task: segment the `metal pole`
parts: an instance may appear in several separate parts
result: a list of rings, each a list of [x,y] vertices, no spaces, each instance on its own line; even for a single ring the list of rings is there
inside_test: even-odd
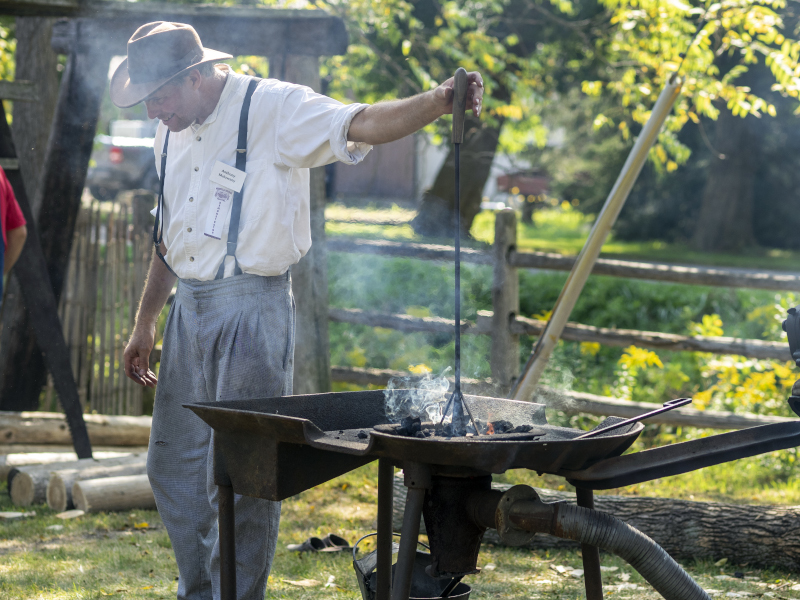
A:
[[[231,485],[218,485],[218,522],[220,553],[220,594],[221,600],[236,600],[236,565],[235,532],[234,493]]]
[[[668,80],[626,161],[598,217],[558,299],[550,318],[509,397],[518,400],[531,401],[539,380],[560,337],[577,300],[591,272],[609,233],[619,214],[643,166],[649,152],[655,141],[681,90],[682,80],[676,75],[672,75]]]
[[[603,600],[603,593],[600,563],[599,547],[581,543],[581,549],[584,571],[584,579],[586,594],[586,600]],[[591,509],[594,509],[593,491],[589,489],[577,488],[576,493],[578,506]]]
[[[380,458],[378,469],[378,506],[377,529],[377,563],[376,567],[377,581],[376,600],[390,600],[392,580],[391,574],[392,560],[392,524],[394,467],[388,459]]]
[[[409,600],[412,580],[413,568],[416,556],[416,549],[419,533],[420,523],[425,495],[425,489],[408,488],[406,504],[401,532],[401,538],[395,574],[392,587],[392,600]]]

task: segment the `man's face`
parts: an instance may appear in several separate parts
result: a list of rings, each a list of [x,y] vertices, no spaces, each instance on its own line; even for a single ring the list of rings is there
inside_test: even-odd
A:
[[[191,79],[185,78],[176,83],[169,83],[158,89],[145,100],[148,118],[156,118],[160,120],[173,132],[182,131],[191,125],[196,119],[194,107],[195,103],[192,92]]]

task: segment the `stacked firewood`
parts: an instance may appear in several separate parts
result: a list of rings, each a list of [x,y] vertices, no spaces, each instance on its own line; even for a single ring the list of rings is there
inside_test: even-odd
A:
[[[5,445],[0,445],[0,477],[5,477],[8,483],[8,492],[14,505],[24,507],[46,502],[51,509],[60,512],[74,508],[89,512],[155,508],[155,500],[146,474],[147,446],[150,428],[150,417],[114,417],[99,415],[84,415],[95,458],[78,460],[71,447],[69,433],[63,415],[56,413],[16,413],[0,412],[0,439]]]

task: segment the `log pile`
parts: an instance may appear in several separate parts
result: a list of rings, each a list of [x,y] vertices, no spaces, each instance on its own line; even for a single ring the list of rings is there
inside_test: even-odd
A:
[[[78,482],[88,480],[96,480],[146,474],[146,454],[135,454],[124,458],[95,461],[95,464],[84,467],[75,467],[51,471],[46,490],[46,500],[49,508],[57,512],[62,512],[76,507],[73,502],[73,486]],[[148,491],[150,486],[147,484]]]
[[[7,479],[9,497],[16,506],[25,507],[46,502],[51,509],[60,513],[77,506],[86,512],[102,510],[125,510],[133,508],[151,508],[155,506],[152,492],[146,474],[146,455],[152,417],[84,415],[90,439],[94,448],[93,458],[78,460],[71,443],[70,433],[63,414],[40,412],[0,412],[0,477]]]
[[[32,412],[0,412],[0,444],[49,444],[72,445],[72,440],[64,415],[60,413]],[[148,444],[152,418],[147,416],[136,417],[130,416],[115,416],[86,414],[84,418],[92,445],[117,446],[144,446]]]
[[[629,496],[595,495],[595,509],[609,514],[624,521],[652,538],[674,558],[679,560],[710,559],[715,561],[725,557],[731,564],[763,568],[780,568],[795,571],[800,570],[800,506],[739,505]],[[394,479],[393,527],[398,533],[401,529],[407,491],[400,477]],[[538,533],[526,547],[531,549],[578,548],[578,543]],[[535,489],[544,502],[565,501],[575,503],[575,494],[544,489]],[[502,545],[496,530],[490,529],[484,534],[484,542],[498,545]],[[493,488],[505,491],[511,486],[504,484],[493,484]],[[424,520],[419,531],[425,533]]]
[[[116,511],[135,509],[156,509],[154,496],[147,475],[132,475],[88,480],[75,482],[72,491],[75,507],[85,512]]]
[[[105,477],[123,474],[126,468],[138,469],[138,472],[144,472],[144,463],[146,459],[146,454],[136,454],[100,460],[96,459],[83,459],[70,462],[62,462],[27,466],[11,469],[8,476],[8,492],[14,505],[24,507],[44,503],[47,498],[48,485],[51,481],[51,475],[56,472],[56,485],[66,480],[71,482],[70,487],[76,480],[87,479],[80,474],[85,472],[96,477]],[[55,490],[52,495],[59,506],[64,502],[70,503],[66,492]]]

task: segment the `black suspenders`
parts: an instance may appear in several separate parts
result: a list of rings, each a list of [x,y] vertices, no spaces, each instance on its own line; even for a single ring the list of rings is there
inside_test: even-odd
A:
[[[244,187],[240,191],[234,193],[227,242],[227,252],[218,270],[215,279],[223,279],[226,258],[231,255],[234,259],[234,276],[243,274],[235,255],[238,242],[239,227]],[[259,82],[257,78],[252,78],[248,86],[240,114],[237,148],[236,153],[236,168],[241,171],[245,171],[246,165],[247,141],[247,130],[251,98]],[[160,250],[160,245],[163,239],[163,194],[169,136],[169,130],[167,130],[162,155],[158,204],[153,232],[153,239],[156,253],[174,276],[174,271],[170,268]]]
[[[163,196],[168,144],[170,131],[167,129],[166,135],[161,157],[160,181],[159,186],[159,194],[153,232],[153,240],[156,254],[170,272],[177,277],[176,273],[170,267],[162,253],[160,247],[163,240]]]

